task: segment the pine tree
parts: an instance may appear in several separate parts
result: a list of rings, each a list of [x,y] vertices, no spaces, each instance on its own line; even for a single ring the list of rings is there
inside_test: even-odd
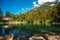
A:
[[[0,20],[1,20],[3,16],[2,11],[0,8]]]

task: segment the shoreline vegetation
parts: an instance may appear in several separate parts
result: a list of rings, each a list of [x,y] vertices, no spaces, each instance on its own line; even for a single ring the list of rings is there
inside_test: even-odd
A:
[[[10,21],[8,22],[0,22],[0,24],[27,24],[29,22],[25,22],[17,21]],[[60,21],[58,24],[58,22],[48,23],[50,22],[41,23],[37,22],[33,22],[33,24],[38,24],[36,25],[43,24],[51,24],[56,25],[60,25]]]

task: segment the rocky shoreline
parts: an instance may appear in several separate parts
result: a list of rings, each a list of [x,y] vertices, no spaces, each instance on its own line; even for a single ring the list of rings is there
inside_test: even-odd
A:
[[[15,36],[13,34],[0,36],[0,40],[60,40],[60,33],[57,34],[53,33],[42,33],[40,34],[35,34],[29,37],[27,35],[23,35]]]

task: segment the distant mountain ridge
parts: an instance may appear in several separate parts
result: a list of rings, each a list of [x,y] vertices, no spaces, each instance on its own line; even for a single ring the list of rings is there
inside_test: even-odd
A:
[[[54,2],[47,2],[42,5],[38,7],[36,7],[29,11],[30,12],[35,12],[39,10],[46,10],[50,9],[55,5],[57,4]]]

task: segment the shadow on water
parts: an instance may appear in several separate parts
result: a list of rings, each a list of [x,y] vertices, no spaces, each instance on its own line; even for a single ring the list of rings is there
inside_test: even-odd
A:
[[[5,24],[0,24],[0,35],[11,34],[13,34],[17,36],[20,35],[27,35],[31,36],[31,35],[40,33],[45,32],[59,32],[60,30],[60,26],[57,26],[49,24],[48,25],[44,24],[37,25],[29,24],[23,24],[11,25],[5,25],[7,24],[3,25]]]

